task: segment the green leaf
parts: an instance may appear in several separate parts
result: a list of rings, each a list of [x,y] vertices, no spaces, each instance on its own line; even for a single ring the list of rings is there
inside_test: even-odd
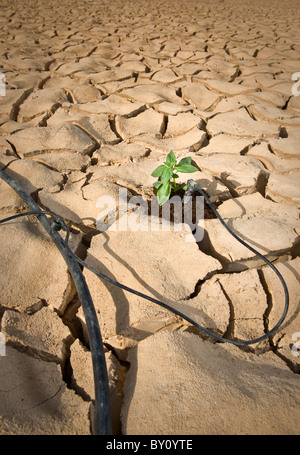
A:
[[[191,157],[185,157],[187,158],[182,158],[178,164],[180,165],[183,164],[191,164]]]
[[[153,185],[156,189],[157,189],[164,183],[160,181],[156,181],[158,182],[154,182]]]
[[[167,169],[165,165],[161,165],[159,166],[152,172],[151,176],[156,177],[160,177],[162,173],[165,169]]]
[[[169,198],[171,193],[171,185],[170,181],[165,181],[160,187],[157,192],[158,202],[160,206],[164,204]]]
[[[166,161],[167,162],[165,162],[167,166],[174,166],[176,163],[176,157],[173,151],[171,151],[167,156]]]
[[[173,173],[171,177],[174,178],[179,178],[179,175],[174,173]]]
[[[197,168],[192,165],[188,164],[177,164],[174,169],[178,172],[185,173],[190,173],[197,172],[198,170]]]
[[[161,181],[165,182],[166,181],[170,180],[171,177],[173,173],[173,169],[172,168],[164,167],[164,169],[161,174],[160,177],[161,177]]]

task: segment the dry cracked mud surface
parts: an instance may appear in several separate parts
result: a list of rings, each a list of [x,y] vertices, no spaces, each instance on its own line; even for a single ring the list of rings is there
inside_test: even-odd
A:
[[[246,241],[275,264],[287,283],[291,301],[285,321],[276,333],[263,342],[244,347],[217,342],[182,318],[156,304],[112,285],[83,267],[99,319],[107,363],[114,434],[192,435],[201,434],[300,434],[299,350],[300,326],[300,244],[299,240],[300,170],[300,95],[293,75],[300,71],[299,5],[297,0],[256,0],[156,1],[38,1],[2,0],[0,24],[0,73],[6,85],[0,96],[0,167],[22,185],[40,207],[64,218],[71,232],[70,247],[83,259],[109,277],[143,293],[167,303],[215,333],[233,341],[255,339],[268,332],[280,319],[284,305],[284,291],[274,271],[252,252],[232,238],[216,218],[204,219],[204,237],[191,242],[191,231],[149,229],[150,212],[142,219],[134,202],[154,200],[152,172],[172,149],[178,158],[190,156],[198,171],[191,176],[203,187],[227,223]],[[0,317],[1,345],[0,434],[93,434],[94,379],[85,319],[72,278],[60,254],[35,217],[30,215],[0,225]],[[128,221],[118,205],[118,219],[105,232],[98,229],[97,218],[104,208],[98,198],[107,196],[117,201],[122,189],[126,203],[130,200]],[[27,211],[26,205],[4,181],[0,180],[0,219]],[[181,173],[181,183],[190,176]]]

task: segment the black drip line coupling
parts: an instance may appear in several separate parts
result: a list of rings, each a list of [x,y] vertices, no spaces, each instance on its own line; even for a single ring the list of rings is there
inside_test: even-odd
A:
[[[192,179],[188,180],[184,199],[186,203],[196,189],[202,195],[222,224],[235,239],[263,260],[275,272],[283,287],[285,298],[285,303],[283,313],[276,325],[269,331],[260,337],[250,340],[234,340],[224,338],[212,332],[199,324],[188,316],[163,302],[133,289],[110,278],[95,269],[77,256],[68,246],[69,234],[69,228],[62,218],[51,212],[42,211],[39,207],[17,182],[0,169],[0,177],[14,189],[29,207],[32,211],[19,214],[0,220],[0,224],[16,218],[28,215],[35,215],[52,238],[66,262],[74,281],[85,315],[93,363],[95,390],[95,433],[101,435],[111,435],[111,418],[107,369],[99,324],[92,299],[87,285],[78,263],[87,268],[101,278],[124,290],[150,301],[174,313],[217,341],[230,343],[237,346],[246,346],[258,343],[270,337],[279,329],[286,317],[289,306],[289,295],[287,286],[283,277],[276,267],[263,255],[239,237],[225,222],[200,186]],[[61,237],[59,232],[63,228],[66,232],[65,240]],[[44,215],[50,215],[55,219],[50,220]]]

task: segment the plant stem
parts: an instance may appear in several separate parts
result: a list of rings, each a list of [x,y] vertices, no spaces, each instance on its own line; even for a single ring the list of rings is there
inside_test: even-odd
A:
[[[173,188],[175,193],[176,193],[178,189],[176,183],[175,177],[173,177],[173,186],[174,184]]]

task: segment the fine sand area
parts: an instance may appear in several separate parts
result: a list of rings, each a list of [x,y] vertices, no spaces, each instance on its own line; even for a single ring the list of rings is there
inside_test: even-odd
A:
[[[273,263],[281,273],[289,289],[290,303],[286,318],[277,332],[267,339],[243,348],[230,343],[221,343],[163,307],[117,287],[82,268],[96,309],[104,345],[110,391],[113,434],[135,435],[300,434],[300,244],[299,240],[300,170],[300,13],[298,0],[173,0],[60,1],[2,0],[0,8],[0,168],[16,180],[42,208],[63,218],[70,228],[70,246],[78,256],[110,278],[174,307],[217,335],[233,340],[251,340],[261,337],[276,325],[284,310],[284,290],[275,272],[258,256],[235,240],[215,217],[204,218],[204,237],[192,242],[188,227],[153,230],[139,222],[138,196],[149,202],[154,196],[152,171],[164,162],[171,149],[178,159],[190,156],[198,171],[193,174],[180,174],[180,183],[191,177],[205,190],[226,222],[240,236]],[[85,317],[73,281],[62,256],[35,216],[25,216],[0,225],[0,434],[92,435],[95,393],[93,370]],[[29,210],[21,198],[0,178],[0,219]],[[97,224],[105,196],[116,201],[117,218],[111,229],[101,231]],[[120,188],[125,196],[128,212],[134,222],[120,225]],[[154,217],[147,212],[146,221]]]

